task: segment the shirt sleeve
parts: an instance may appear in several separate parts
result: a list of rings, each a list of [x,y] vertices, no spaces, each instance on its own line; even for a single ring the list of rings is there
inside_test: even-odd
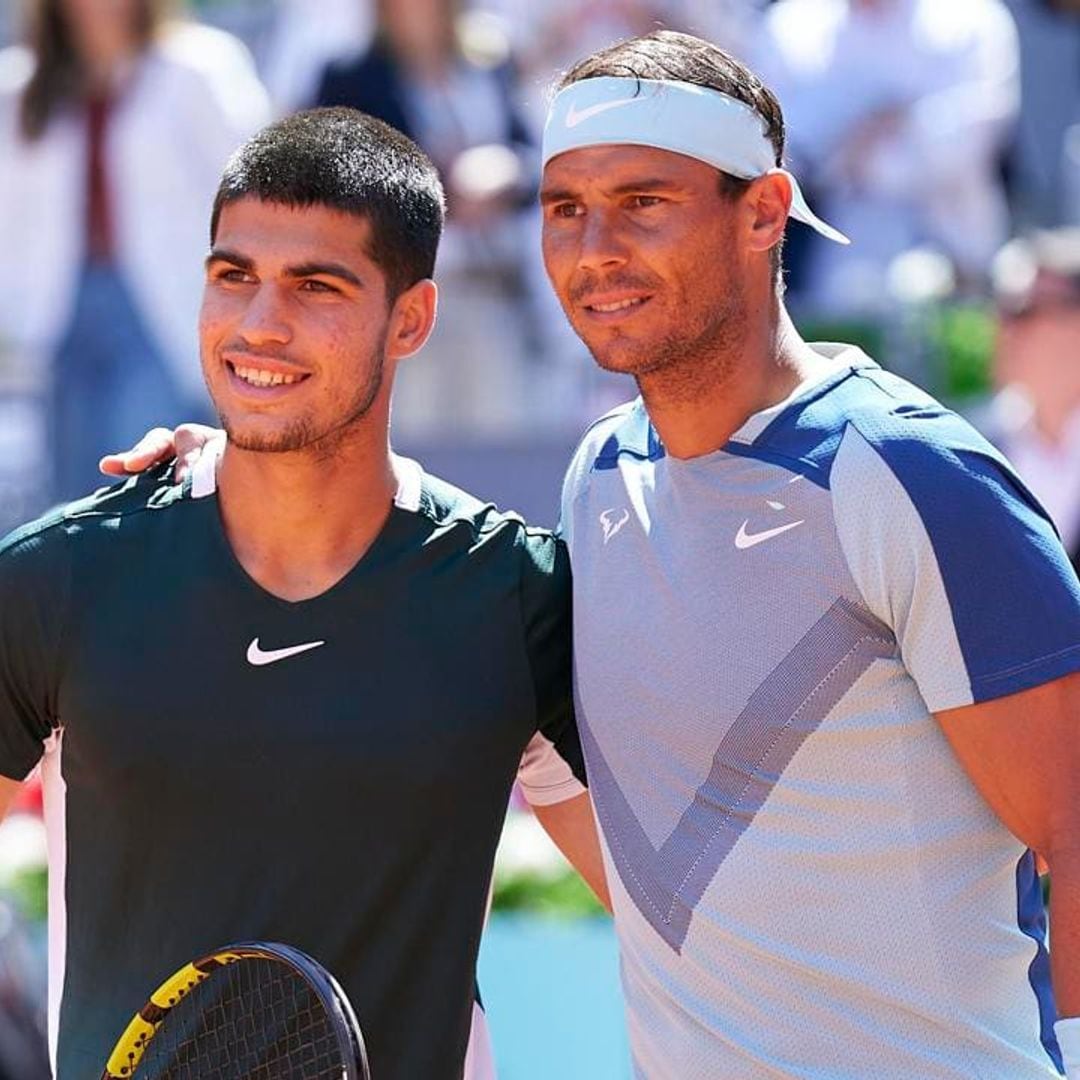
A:
[[[847,427],[830,477],[836,525],[845,558],[859,592],[870,610],[894,631],[903,661],[931,712],[958,707],[1022,691],[1080,669],[1080,584],[1048,517],[1005,460],[960,419],[942,410],[941,416],[894,417],[877,429]],[[943,427],[948,439],[934,434]]]
[[[67,562],[55,537],[38,534],[22,536],[18,532],[0,544],[0,773],[11,779],[23,780],[42,757],[45,742],[57,724],[57,699],[60,646],[70,578]]]
[[[585,771],[573,708],[571,642],[571,586],[568,554],[564,544],[549,534],[529,531],[525,536],[525,556],[521,592],[524,632],[536,702],[537,731],[525,750],[518,776],[524,795],[532,805],[550,805],[579,795],[585,791]]]

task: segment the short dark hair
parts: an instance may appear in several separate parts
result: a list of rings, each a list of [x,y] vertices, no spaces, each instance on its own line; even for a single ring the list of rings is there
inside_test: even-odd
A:
[[[776,96],[757,75],[732,55],[707,40],[677,31],[659,30],[645,35],[620,41],[581,60],[562,76],[555,88],[556,92],[582,80],[601,77],[616,77],[684,82],[721,92],[746,104],[761,117],[778,166],[782,165],[786,135],[782,109]],[[751,181],[719,171],[721,195],[733,199],[744,193]],[[773,249],[774,271],[782,289],[782,239]]]
[[[267,126],[239,148],[229,160],[215,196],[210,225],[211,244],[215,240],[221,211],[229,203],[248,197],[292,207],[326,206],[365,218],[370,224],[369,255],[385,274],[389,301],[418,281],[432,276],[444,217],[445,195],[435,166],[419,147],[403,134],[383,122],[349,107],[332,107],[302,111]]]

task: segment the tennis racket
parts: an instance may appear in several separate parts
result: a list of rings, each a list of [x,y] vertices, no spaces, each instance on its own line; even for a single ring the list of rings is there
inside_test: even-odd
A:
[[[293,947],[275,943],[251,942],[227,946],[184,966],[164,982],[150,997],[125,1029],[107,1062],[101,1080],[366,1080],[371,1080],[362,1034],[351,1005],[339,985],[315,960]]]

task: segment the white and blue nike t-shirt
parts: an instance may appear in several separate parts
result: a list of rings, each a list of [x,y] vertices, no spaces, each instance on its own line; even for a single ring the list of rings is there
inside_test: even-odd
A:
[[[783,403],[750,418],[721,450],[686,461],[667,456],[639,400],[608,414],[587,433],[568,471],[561,514],[574,572],[575,671],[581,734],[615,907],[635,1072],[652,1080],[945,1080],[1044,1080],[1060,1071],[1043,907],[1033,855],[1001,825],[957,763],[932,713],[1015,693],[1080,669],[1080,585],[1045,514],[1003,458],[962,419],[852,348],[815,345],[830,369]]]

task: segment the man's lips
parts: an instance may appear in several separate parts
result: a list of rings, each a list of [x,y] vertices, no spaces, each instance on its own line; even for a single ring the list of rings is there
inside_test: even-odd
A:
[[[311,375],[290,364],[275,359],[239,354],[224,357],[224,362],[234,384],[239,384],[257,390],[294,386],[306,380]]]
[[[634,314],[641,310],[651,299],[650,294],[627,294],[599,294],[591,296],[579,302],[579,307],[585,311],[589,316],[607,321]]]

